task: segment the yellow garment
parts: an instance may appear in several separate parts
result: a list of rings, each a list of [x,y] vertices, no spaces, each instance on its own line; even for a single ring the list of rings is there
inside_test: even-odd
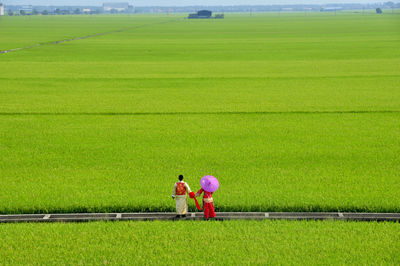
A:
[[[178,195],[175,197],[176,203],[176,212],[178,215],[182,215],[186,214],[188,210],[187,199],[186,195]]]
[[[190,193],[191,191],[189,186],[186,182],[182,181],[180,181],[175,183],[173,189],[172,193],[172,197],[175,198],[176,202],[176,213],[179,215],[183,215],[187,213],[188,209],[187,200],[187,196],[185,195],[176,195],[176,191],[177,183],[183,182],[185,184],[186,192],[186,193]]]

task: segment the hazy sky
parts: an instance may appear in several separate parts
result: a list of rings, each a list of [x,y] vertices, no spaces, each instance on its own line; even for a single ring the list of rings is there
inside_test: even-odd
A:
[[[314,0],[137,0],[133,1],[121,0],[0,0],[0,2],[11,5],[27,4],[36,5],[91,5],[100,6],[104,2],[128,2],[135,6],[177,6],[200,5],[252,5],[293,4],[317,4],[340,3],[367,3],[389,1],[387,0]]]

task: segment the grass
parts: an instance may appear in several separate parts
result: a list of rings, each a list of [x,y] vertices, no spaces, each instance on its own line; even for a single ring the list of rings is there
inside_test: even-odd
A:
[[[318,264],[395,265],[400,263],[399,253],[400,228],[398,223],[319,222],[281,221],[232,221],[228,222],[140,222],[93,223],[85,224],[9,224],[1,226],[0,237],[0,264],[42,264],[51,265],[66,264],[149,264],[173,265],[180,264],[221,265],[244,264],[262,264],[311,265]]]
[[[260,14],[250,17],[243,14],[229,15],[223,20],[184,20],[179,16],[96,16],[6,17],[0,21],[0,34],[7,37],[0,41],[0,50],[121,29],[126,31],[83,40],[39,47],[0,55],[0,213],[39,212],[134,211],[170,211],[175,207],[169,196],[177,174],[184,174],[192,187],[197,189],[200,177],[211,173],[221,180],[221,188],[215,195],[217,210],[256,211],[375,211],[399,212],[399,168],[400,62],[398,15],[322,14],[292,14]]]
[[[199,180],[202,175],[209,173],[219,177],[222,186],[215,196],[217,209],[227,211],[374,211],[399,212],[399,145],[394,145],[400,137],[399,113],[331,114],[297,113],[269,114],[222,114],[132,115],[50,115],[0,116],[0,127],[8,129],[2,132],[1,166],[3,174],[0,184],[2,199],[0,203],[1,212],[144,211],[173,211],[174,205],[169,197],[177,173],[183,173],[193,189],[199,189]]]
[[[139,27],[153,23],[154,18],[149,18],[141,17],[139,22],[131,16],[43,16],[20,16],[18,17],[2,17],[0,23],[2,26],[0,30],[2,36],[2,40],[0,44],[0,50],[6,50],[21,47],[25,47],[40,43],[44,43],[51,42],[101,33],[117,30],[125,29],[129,27]],[[99,19],[101,17],[104,19]]]
[[[400,81],[398,76],[375,75],[369,76],[340,76],[341,74],[331,77],[222,77],[200,78],[141,78],[137,77],[125,78],[44,78],[26,77],[0,80],[4,85],[0,90],[2,96],[0,100],[0,113],[144,113],[192,112],[196,113],[213,112],[301,112],[372,111],[400,111],[400,96],[397,85]],[[101,72],[101,65],[92,66]]]

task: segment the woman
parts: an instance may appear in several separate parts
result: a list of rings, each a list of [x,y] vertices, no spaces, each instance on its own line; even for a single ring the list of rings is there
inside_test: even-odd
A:
[[[203,205],[204,217],[207,219],[216,217],[215,210],[214,212],[213,200],[212,196],[213,192],[210,192],[206,191],[202,188],[196,193],[196,197],[200,196],[204,191],[203,198]]]

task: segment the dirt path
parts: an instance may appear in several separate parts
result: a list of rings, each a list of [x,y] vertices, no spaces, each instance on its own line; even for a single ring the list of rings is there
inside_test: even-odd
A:
[[[175,213],[90,213],[76,213],[74,214],[32,214],[10,215],[0,215],[0,223],[35,222],[77,222],[100,221],[145,221],[164,220],[168,221],[185,220],[203,220],[203,213],[190,213],[184,218],[176,218]],[[329,212],[218,212],[216,219],[221,221],[226,220],[336,220],[367,221],[385,221],[400,222],[400,213],[351,213]]]
[[[162,22],[140,25],[133,27],[124,28],[106,32],[97,33],[89,35],[78,37],[65,39],[61,40],[45,42],[35,44],[23,47],[14,48],[5,50],[0,50],[0,54],[4,54],[23,50],[30,49],[42,46],[51,45],[55,45],[67,42],[86,39],[112,34],[118,33],[130,30],[147,27],[155,25],[171,23],[171,22],[175,22],[182,19],[174,19],[172,21],[171,19]]]

